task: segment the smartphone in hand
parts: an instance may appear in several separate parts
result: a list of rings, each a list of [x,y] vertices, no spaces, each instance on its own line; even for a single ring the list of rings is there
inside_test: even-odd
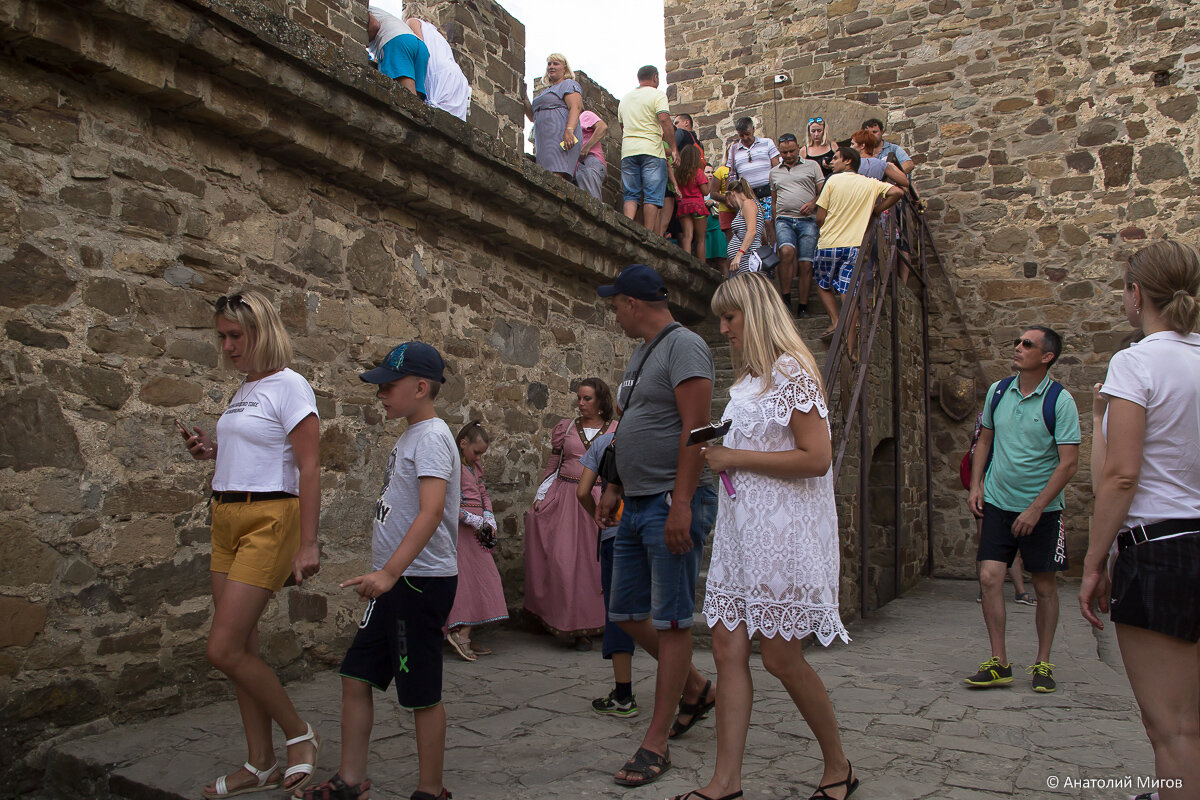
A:
[[[174,424],[185,440],[189,439],[195,435],[181,419],[175,417]]]

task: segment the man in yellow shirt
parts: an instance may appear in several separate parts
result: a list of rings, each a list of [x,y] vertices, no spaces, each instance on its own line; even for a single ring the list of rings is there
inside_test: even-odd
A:
[[[831,336],[838,323],[839,313],[836,295],[844,294],[848,290],[859,248],[869,225],[875,215],[892,206],[902,198],[903,190],[896,186],[857,174],[860,160],[859,152],[849,147],[839,147],[830,161],[833,173],[826,181],[817,201],[816,222],[819,228],[819,237],[813,268],[819,289],[819,297],[832,322],[821,338]]]
[[[623,97],[617,110],[622,132],[622,149],[621,168],[623,188],[623,212],[627,218],[634,219],[640,203],[643,213],[643,224],[651,231],[657,230],[658,215],[663,206],[665,192],[668,182],[668,158],[663,158],[665,149],[672,164],[677,156],[675,133],[665,93],[659,90],[659,74],[656,67],[647,64],[638,71],[639,86]]]

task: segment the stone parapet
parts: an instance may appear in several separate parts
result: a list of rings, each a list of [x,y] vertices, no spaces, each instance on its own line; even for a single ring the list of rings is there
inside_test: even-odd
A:
[[[359,603],[336,583],[366,568],[371,514],[387,454],[401,425],[384,423],[371,390],[356,375],[405,338],[429,340],[447,355],[449,378],[437,406],[452,428],[479,418],[494,434],[485,472],[502,526],[497,558],[512,607],[523,594],[521,519],[542,470],[550,427],[573,412],[571,386],[587,374],[617,381],[631,345],[593,291],[630,262],[651,262],[666,275],[680,317],[690,322],[705,316],[715,276],[610,209],[526,161],[518,147],[424,105],[358,59],[358,43],[338,49],[268,3],[209,0],[98,0],[88,3],[15,1],[0,7],[0,360],[0,715],[16,745],[0,756],[0,772],[13,767],[30,738],[109,714],[118,717],[160,713],[226,695],[230,687],[205,662],[204,641],[210,620],[207,486],[212,467],[188,459],[171,422],[175,417],[210,431],[241,376],[220,366],[212,331],[214,298],[240,287],[255,287],[275,298],[297,354],[293,366],[313,384],[321,419],[323,569],[318,577],[275,595],[260,625],[264,657],[288,679],[338,659],[357,622]]]

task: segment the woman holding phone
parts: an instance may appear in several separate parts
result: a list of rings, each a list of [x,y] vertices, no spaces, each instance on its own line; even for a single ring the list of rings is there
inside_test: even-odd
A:
[[[760,637],[763,666],[782,683],[820,745],[824,768],[812,800],[845,800],[860,783],[844,752],[833,706],[821,679],[805,659],[801,640],[813,634],[822,645],[849,638],[839,614],[839,538],[831,469],[831,443],[824,390],[814,357],[795,329],[789,312],[772,282],[760,273],[741,273],[719,286],[711,303],[740,369],[722,418],[732,421],[723,445],[705,445],[705,457],[712,472],[727,472],[737,494],[721,492],[703,609],[710,630],[720,687],[717,709],[717,756],[713,775],[708,784],[675,800],[734,800],[743,796],[741,774],[753,699],[749,662],[752,638]]]
[[[321,743],[312,727],[301,720],[276,675],[259,655],[258,621],[269,600],[291,576],[297,584],[319,571],[318,527],[320,507],[318,452],[319,422],[314,393],[305,379],[287,367],[293,351],[277,310],[260,293],[247,291],[217,298],[215,325],[221,348],[229,363],[245,375],[217,423],[215,440],[197,427],[182,432],[193,459],[216,461],[212,485],[212,540],[211,581],[215,609],[207,645],[207,659],[234,682],[249,754],[243,767],[219,778],[202,791],[211,800],[257,791],[299,789],[311,780]],[[287,768],[279,768],[272,738],[272,721],[283,729],[287,747]]]

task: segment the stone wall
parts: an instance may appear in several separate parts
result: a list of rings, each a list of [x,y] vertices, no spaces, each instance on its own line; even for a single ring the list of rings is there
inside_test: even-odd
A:
[[[424,105],[349,53],[258,2],[97,0],[86,7],[40,0],[0,5],[0,371],[0,715],[15,746],[0,756],[0,773],[28,751],[23,742],[99,716],[159,713],[228,694],[229,688],[204,662],[204,641],[210,618],[206,489],[212,468],[186,457],[171,421],[177,417],[210,430],[240,377],[218,363],[211,302],[235,287],[259,287],[277,301],[297,354],[294,366],[315,386],[321,418],[323,570],[317,578],[278,594],[261,624],[265,656],[288,678],[337,659],[357,621],[358,603],[336,584],[367,566],[370,513],[387,453],[402,425],[383,422],[371,389],[355,377],[398,342],[419,336],[447,356],[449,380],[436,404],[452,428],[478,418],[495,434],[485,471],[502,527],[498,558],[511,604],[520,605],[522,516],[541,471],[552,423],[571,413],[570,383],[590,373],[615,381],[630,347],[593,291],[634,260],[656,264],[666,276],[681,319],[700,320],[714,285],[673,248],[526,161],[518,148]]]
[[[1070,558],[1078,565],[1086,545],[1089,498],[1090,385],[1103,377],[1107,360],[1127,335],[1117,298],[1124,255],[1149,239],[1170,236],[1196,243],[1200,152],[1195,134],[1200,67],[1200,36],[1195,5],[1185,0],[1066,0],[1056,4],[845,0],[784,5],[769,0],[725,0],[700,8],[669,0],[666,6],[668,76],[674,97],[673,110],[690,112],[715,132],[724,120],[747,114],[766,120],[777,102],[839,98],[870,104],[889,122],[889,137],[904,144],[917,160],[916,184],[927,200],[947,291],[937,290],[931,358],[935,384],[958,378],[974,380],[977,412],[988,383],[1010,372],[1011,340],[1028,323],[1047,323],[1065,333],[1066,349],[1053,374],[1074,393],[1082,413],[1084,436],[1080,471],[1066,493]],[[967,448],[975,411],[959,422],[938,411],[934,418],[936,568],[941,574],[973,576],[973,529],[956,476],[958,461]],[[791,82],[776,89],[773,75],[786,72]]]
[[[264,7],[295,23],[338,48],[345,48],[352,55],[358,55],[365,60],[367,16],[368,0],[265,0]]]

